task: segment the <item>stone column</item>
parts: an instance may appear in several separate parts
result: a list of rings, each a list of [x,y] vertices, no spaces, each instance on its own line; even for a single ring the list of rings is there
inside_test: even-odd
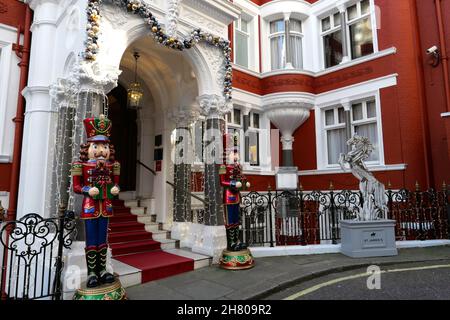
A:
[[[51,177],[50,172],[52,170],[50,150],[52,147],[49,141],[54,124],[53,120],[56,111],[52,107],[49,92],[49,87],[52,81],[51,77],[53,73],[55,49],[55,42],[58,13],[58,0],[35,0],[28,3],[34,11],[34,20],[31,28],[32,34],[32,41],[28,85],[23,92],[27,103],[24,126],[18,202],[17,219],[28,213],[37,213],[48,218],[51,214],[46,206],[46,201],[52,195],[49,189]]]
[[[191,233],[192,216],[191,207],[191,203],[192,199],[190,194],[191,190],[191,178],[192,166],[194,158],[193,153],[192,134],[190,126],[193,122],[197,120],[199,116],[198,108],[196,106],[192,107],[187,107],[173,112],[172,118],[176,125],[176,134],[174,156],[174,182],[173,205],[173,222],[171,232],[171,237],[181,241],[181,246],[184,246],[191,241],[187,241]]]
[[[219,168],[223,161],[223,136],[225,132],[225,125],[224,114],[230,111],[231,105],[225,103],[225,99],[222,96],[213,94],[206,94],[199,97],[198,100],[202,114],[206,117],[206,132],[204,140],[205,146],[205,186],[204,197],[206,202],[205,206],[204,225],[197,231],[200,233],[192,249],[195,252],[201,253],[213,256],[213,262],[217,263],[221,254],[222,250],[226,248],[226,235],[224,225],[222,189],[220,185],[219,172]]]

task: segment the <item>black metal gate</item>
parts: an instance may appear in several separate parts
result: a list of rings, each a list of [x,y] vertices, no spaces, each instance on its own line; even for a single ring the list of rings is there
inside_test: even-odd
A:
[[[73,212],[67,212],[64,208],[60,208],[58,217],[45,219],[41,216],[36,214],[27,214],[19,220],[2,223],[0,230],[0,256],[1,276],[0,280],[1,300],[51,299],[60,300],[62,292],[61,283],[61,274],[63,267],[62,257],[64,248],[70,248],[76,227],[75,220]]]

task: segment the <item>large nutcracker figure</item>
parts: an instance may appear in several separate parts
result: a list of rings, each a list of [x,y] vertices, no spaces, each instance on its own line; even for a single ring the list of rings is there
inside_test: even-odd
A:
[[[221,165],[219,171],[221,185],[223,188],[224,216],[227,241],[227,249],[223,251],[222,257],[220,260],[220,267],[233,270],[246,269],[254,267],[254,261],[250,251],[245,244],[241,242],[239,238],[240,220],[240,208],[241,198],[240,191],[251,187],[245,176],[242,172],[242,167],[239,162],[239,149],[237,145],[238,135],[226,134],[224,137],[224,152],[226,164]]]
[[[112,199],[120,193],[119,185],[120,165],[114,158],[114,150],[110,142],[111,122],[103,114],[97,118],[89,118],[84,120],[84,125],[87,137],[87,143],[81,146],[80,155],[80,161],[73,164],[72,169],[73,189],[75,193],[84,195],[82,206],[81,219],[85,220],[86,242],[85,250],[88,275],[86,286],[91,289],[102,284],[110,284],[115,282],[115,276],[107,272],[106,265],[108,245],[107,240],[108,221],[113,214]]]

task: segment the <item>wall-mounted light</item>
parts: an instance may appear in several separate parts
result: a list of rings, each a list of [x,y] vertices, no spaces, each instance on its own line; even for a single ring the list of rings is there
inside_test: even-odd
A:
[[[431,57],[429,61],[429,64],[433,67],[437,67],[439,64],[441,60],[440,52],[438,47],[437,46],[433,46],[428,49],[427,49],[426,53]]]
[[[143,97],[143,90],[140,83],[137,80],[137,70],[138,60],[140,56],[136,51],[133,56],[134,56],[135,60],[135,78],[133,83],[131,83],[128,89],[128,108],[133,109],[139,109],[141,106],[141,101]]]

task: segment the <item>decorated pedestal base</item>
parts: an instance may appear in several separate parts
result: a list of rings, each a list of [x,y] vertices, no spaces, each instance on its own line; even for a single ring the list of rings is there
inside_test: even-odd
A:
[[[73,297],[73,300],[127,300],[126,292],[117,276],[116,275],[116,280],[110,284],[106,284],[93,288],[87,288],[85,283],[83,283],[81,288],[76,291]]]
[[[254,267],[254,260],[252,255],[249,249],[238,251],[232,251],[224,250],[220,259],[220,267],[224,269],[233,270],[240,270],[249,269]]]
[[[357,221],[352,220],[340,220],[341,232],[341,253],[350,257],[356,258],[371,257],[394,256],[398,254],[395,239],[395,229],[396,221],[392,220]]]

